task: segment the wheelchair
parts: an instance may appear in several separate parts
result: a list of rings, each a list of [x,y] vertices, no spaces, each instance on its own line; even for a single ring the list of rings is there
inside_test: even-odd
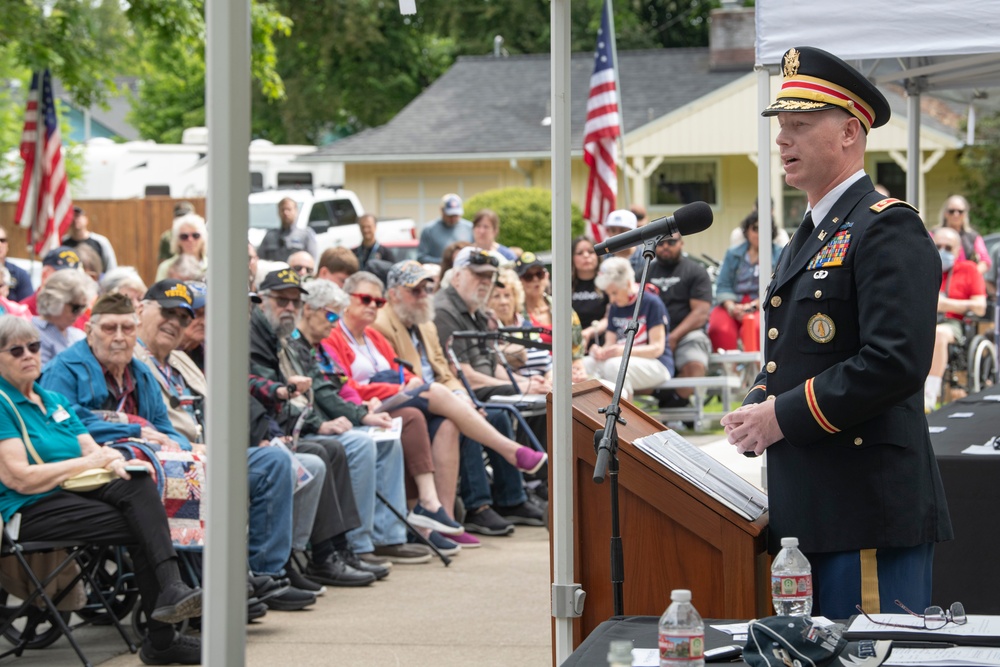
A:
[[[992,318],[983,318],[967,315],[962,320],[964,344],[956,343],[949,345],[947,366],[945,370],[943,386],[951,392],[956,390],[970,394],[978,393],[998,383],[998,368],[997,345],[993,328],[980,334],[980,324],[986,322],[992,323]]]

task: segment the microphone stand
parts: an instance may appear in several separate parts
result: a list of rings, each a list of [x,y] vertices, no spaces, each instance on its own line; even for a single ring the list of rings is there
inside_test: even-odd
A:
[[[620,530],[618,476],[619,472],[617,424],[627,424],[621,417],[620,400],[633,345],[638,329],[638,319],[645,290],[645,284],[649,266],[655,255],[654,248],[666,234],[644,241],[642,252],[644,263],[633,315],[626,328],[625,345],[610,405],[598,411],[606,416],[606,426],[594,433],[595,449],[597,457],[593,479],[596,484],[603,484],[606,469],[610,475],[611,515],[611,576],[615,617],[624,615],[623,589],[624,575],[624,566],[622,542]]]

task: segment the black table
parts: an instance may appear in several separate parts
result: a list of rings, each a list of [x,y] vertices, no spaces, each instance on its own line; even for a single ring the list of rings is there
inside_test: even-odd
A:
[[[562,665],[562,667],[607,667],[607,658],[610,642],[616,640],[631,640],[635,648],[658,648],[658,639],[657,635],[659,616],[616,616],[602,623],[596,628],[591,633]],[[705,619],[705,648],[710,649],[744,642],[734,642],[730,635],[714,629],[709,624],[727,624],[739,621],[712,620]],[[712,664],[731,666],[747,666],[743,661]]]
[[[973,444],[982,444],[1000,432],[1000,401],[986,401],[983,396],[1000,393],[1000,387],[991,389],[953,402],[928,416],[930,426],[946,426],[946,431],[930,435],[941,474],[955,532],[955,540],[936,545],[933,578],[932,602],[945,606],[960,600],[971,614],[1000,614],[1000,578],[993,567],[1000,559],[1000,456],[963,455],[960,451]],[[957,412],[973,412],[974,416],[964,419],[952,419],[948,416]]]

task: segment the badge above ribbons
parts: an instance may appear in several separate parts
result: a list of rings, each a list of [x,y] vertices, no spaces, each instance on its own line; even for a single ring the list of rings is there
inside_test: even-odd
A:
[[[851,238],[851,228],[854,222],[844,221],[827,244],[812,258],[807,266],[808,270],[841,266],[850,244]]]

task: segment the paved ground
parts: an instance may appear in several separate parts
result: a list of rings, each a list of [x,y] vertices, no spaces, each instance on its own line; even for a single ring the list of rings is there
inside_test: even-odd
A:
[[[396,566],[388,579],[365,589],[332,589],[309,610],[292,613],[272,612],[247,628],[247,665],[345,665],[389,665],[441,667],[474,665],[551,665],[549,597],[549,556],[548,533],[545,529],[520,527],[510,538],[483,538],[484,547],[459,554],[447,569],[439,561],[417,566]],[[111,628],[83,628],[76,634],[92,662],[110,667],[133,667],[141,664],[137,656],[124,653],[124,644]],[[759,485],[760,463],[740,456],[716,434],[685,436]],[[64,637],[47,649],[28,653],[15,663],[22,667],[80,665]]]

